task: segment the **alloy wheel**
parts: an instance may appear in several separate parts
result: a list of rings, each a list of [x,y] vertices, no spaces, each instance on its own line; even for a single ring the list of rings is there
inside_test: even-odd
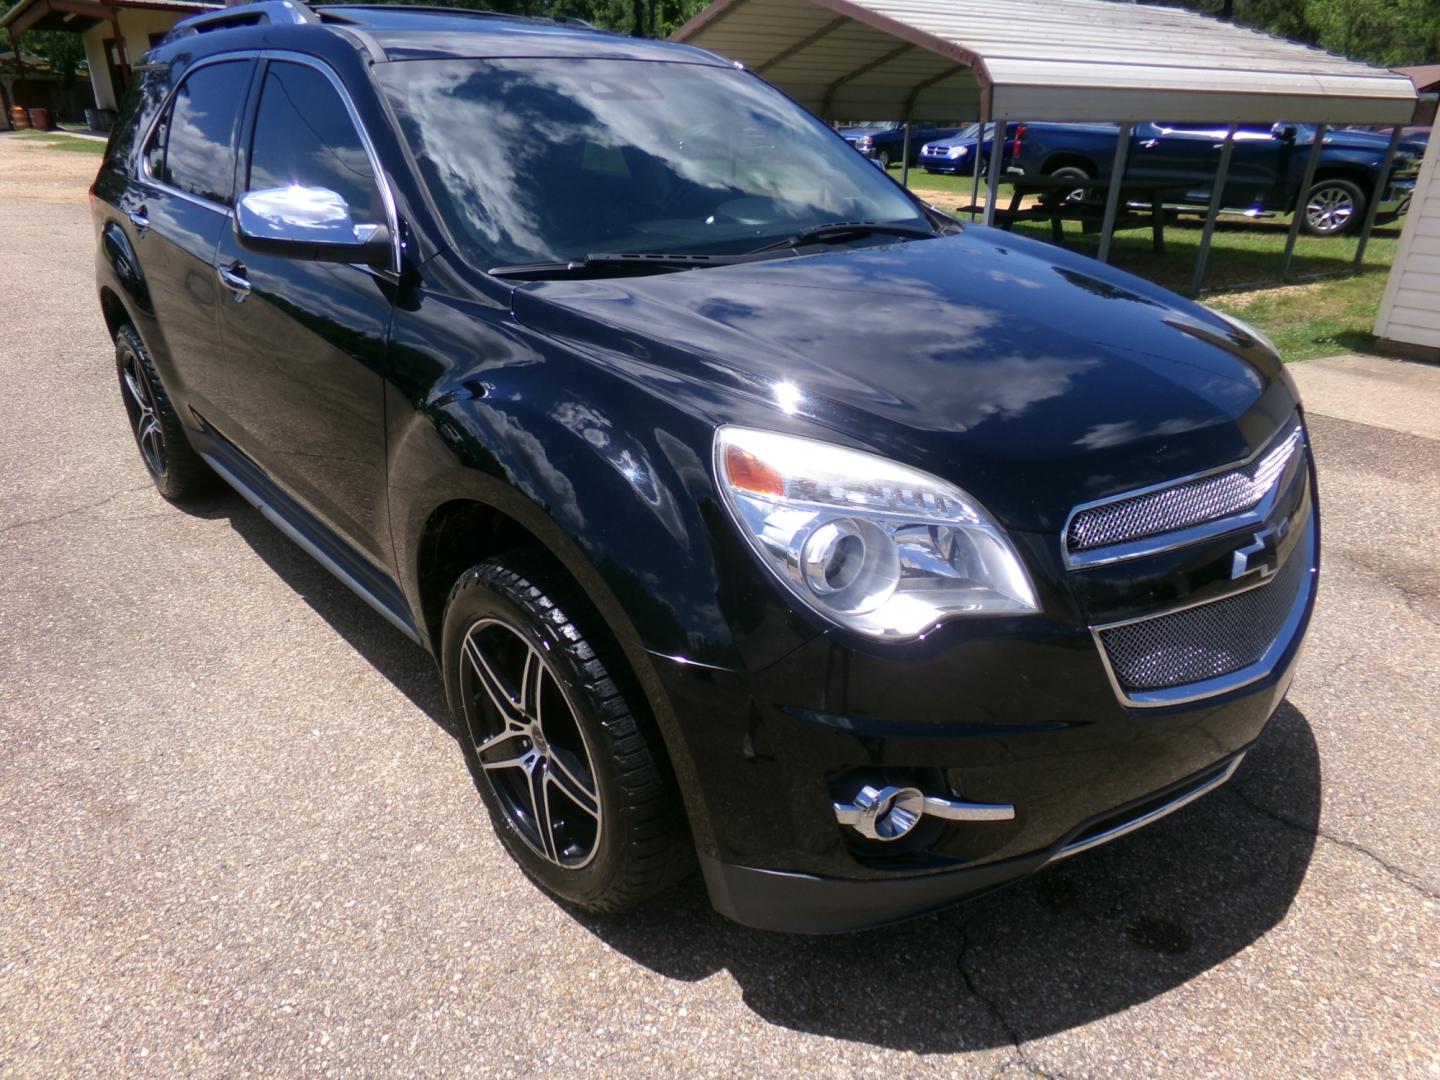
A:
[[[571,701],[543,652],[518,630],[497,618],[478,620],[466,634],[460,659],[463,700],[477,758],[507,818],[525,843],[540,857],[567,870],[579,870],[590,863],[599,849],[603,819],[592,752]]]
[[[122,377],[134,435],[147,467],[157,477],[163,478],[168,467],[163,428],[155,406],[155,400],[146,375],[137,358],[132,354],[125,359],[122,371]]]
[[[1305,212],[1308,224],[1313,231],[1320,233],[1333,233],[1343,230],[1355,211],[1355,202],[1350,193],[1339,187],[1328,186],[1312,190]]]

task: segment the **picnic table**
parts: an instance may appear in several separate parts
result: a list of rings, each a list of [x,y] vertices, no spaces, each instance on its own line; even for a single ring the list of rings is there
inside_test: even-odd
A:
[[[1013,187],[1008,207],[995,207],[993,221],[1000,229],[1010,230],[1016,221],[1050,221],[1054,243],[1064,244],[1063,222],[1080,221],[1083,234],[1097,233],[1102,229],[1105,209],[1104,202],[1089,197],[1096,191],[1108,191],[1111,185],[1110,178],[1088,178],[1012,175],[1006,178]],[[1152,235],[1152,248],[1157,254],[1165,251],[1164,226],[1166,218],[1164,203],[1182,201],[1191,185],[1138,180],[1121,182],[1119,206],[1114,227],[1116,231],[1149,225]],[[985,207],[977,204],[958,208],[957,213],[981,213]],[[1026,207],[1021,204],[1030,195],[1041,195],[1041,201]],[[1068,197],[1077,192],[1085,193],[1079,198]],[[1044,199],[1047,195],[1061,198]]]

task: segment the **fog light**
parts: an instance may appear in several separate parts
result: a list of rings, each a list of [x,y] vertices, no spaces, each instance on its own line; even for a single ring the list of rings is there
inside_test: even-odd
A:
[[[887,841],[897,840],[911,832],[919,822],[925,810],[925,796],[917,788],[889,786],[879,789],[867,785],[856,795],[853,804],[835,803],[834,807],[837,819],[842,824],[850,825],[869,839]]]
[[[857,793],[852,802],[832,803],[837,822],[853,828],[863,836],[871,840],[892,841],[900,839],[910,833],[926,814],[945,820],[961,822],[1009,821],[1015,819],[1015,807],[1011,804],[973,803],[926,795],[915,787],[887,786],[879,788],[867,784]]]

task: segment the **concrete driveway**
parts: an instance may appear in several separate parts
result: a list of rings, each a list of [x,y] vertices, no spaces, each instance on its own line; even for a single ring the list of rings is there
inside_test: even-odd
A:
[[[1149,829],[990,897],[896,928],[843,938],[807,939],[753,933],[715,917],[696,882],[632,917],[579,920],[528,885],[494,841],[450,733],[430,661],[235,496],[179,510],[153,492],[127,430],[92,282],[92,240],[84,189],[96,159],[35,149],[0,135],[0,946],[0,1076],[334,1074],[712,1076],[1440,1076],[1440,431],[1419,421],[1398,432],[1354,419],[1359,391],[1336,392],[1312,422],[1326,512],[1326,564],[1318,617],[1291,697],[1230,786]],[[1440,369],[1400,369],[1421,420],[1440,416]]]

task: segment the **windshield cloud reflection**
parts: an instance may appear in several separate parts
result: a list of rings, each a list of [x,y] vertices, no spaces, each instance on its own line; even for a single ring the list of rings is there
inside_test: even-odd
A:
[[[697,64],[535,59],[519,61],[417,61],[387,65],[379,72],[433,195],[459,227],[466,254],[483,266],[565,260],[603,252],[743,251],[808,226],[844,219],[924,225],[913,203],[809,115],[749,73]]]

